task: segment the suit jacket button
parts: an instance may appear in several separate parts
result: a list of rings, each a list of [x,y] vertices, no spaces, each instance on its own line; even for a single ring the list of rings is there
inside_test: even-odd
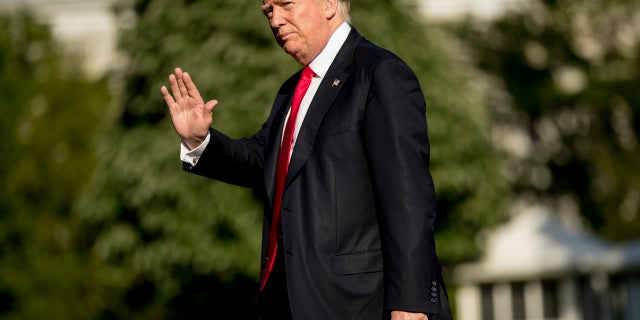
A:
[[[434,292],[432,292],[431,295],[432,298],[436,298],[437,296],[438,295]]]
[[[430,301],[432,303],[434,303],[438,300],[435,298],[431,298]]]
[[[437,282],[436,281],[432,281],[431,284],[431,285],[435,287],[437,284]]]

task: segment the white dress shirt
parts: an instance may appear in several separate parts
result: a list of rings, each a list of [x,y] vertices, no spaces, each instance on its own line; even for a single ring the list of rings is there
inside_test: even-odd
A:
[[[347,22],[343,22],[339,28],[332,35],[324,49],[320,53],[309,65],[311,69],[315,74],[301,103],[297,116],[291,152],[293,152],[297,138],[299,132],[310,105],[323,79],[334,60],[338,52],[346,40],[350,32],[351,27]],[[181,160],[195,166],[210,140],[210,134],[208,134],[202,144],[194,149],[190,150],[183,144],[181,144],[180,156]],[[285,124],[289,115],[288,113],[285,122]]]

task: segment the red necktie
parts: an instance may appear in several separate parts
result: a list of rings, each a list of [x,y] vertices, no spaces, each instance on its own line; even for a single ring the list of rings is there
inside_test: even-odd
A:
[[[308,66],[303,69],[301,77],[294,92],[289,116],[284,131],[278,160],[274,200],[271,225],[268,246],[267,257],[262,274],[260,289],[262,291],[273,268],[275,262],[281,225],[281,218],[280,213],[285,181],[287,174],[294,134],[296,120],[301,102],[309,86],[314,75],[314,73]]]

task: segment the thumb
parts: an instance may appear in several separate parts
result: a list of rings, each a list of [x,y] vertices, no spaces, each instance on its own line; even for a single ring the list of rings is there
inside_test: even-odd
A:
[[[210,113],[212,113],[213,110],[218,103],[218,101],[216,100],[209,100],[204,106],[205,112]]]

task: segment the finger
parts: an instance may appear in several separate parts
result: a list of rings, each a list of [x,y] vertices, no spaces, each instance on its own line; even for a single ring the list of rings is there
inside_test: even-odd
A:
[[[218,101],[216,100],[209,100],[205,105],[205,112],[210,113],[212,113],[213,110],[218,103]]]
[[[173,74],[172,73],[169,77],[169,81],[172,93],[175,100],[178,100],[182,98],[179,88],[177,80],[175,75]]]
[[[195,98],[201,98],[200,94],[195,84],[192,80],[190,76],[186,71],[183,75],[183,79],[186,86],[187,92],[188,90],[188,95]]]
[[[176,68],[175,71],[178,87],[180,91],[181,97],[186,97],[188,96],[188,92],[186,88],[186,86],[184,82],[184,73],[181,68]]]
[[[169,93],[168,89],[164,86],[161,87],[161,92],[166,103],[168,107],[170,107],[174,106],[175,102],[175,101],[171,95]]]

